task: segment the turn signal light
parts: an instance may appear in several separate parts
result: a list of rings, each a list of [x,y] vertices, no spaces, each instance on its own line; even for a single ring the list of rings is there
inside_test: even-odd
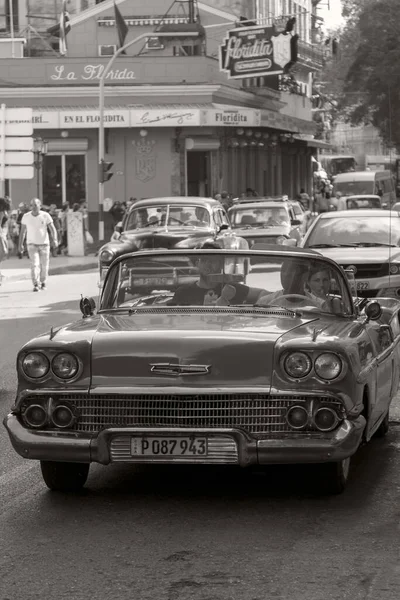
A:
[[[52,413],[51,418],[54,425],[59,428],[67,428],[71,427],[75,420],[75,416],[73,412],[69,406],[65,405],[58,405]]]
[[[42,405],[38,404],[31,404],[27,408],[23,414],[23,420],[29,427],[34,428],[40,428],[46,425],[47,421],[47,415],[46,411]]]
[[[292,406],[287,412],[286,416],[286,420],[288,424],[292,429],[299,430],[303,429],[307,426],[309,418],[308,412],[305,407],[301,406]]]
[[[333,430],[337,425],[339,420],[338,416],[334,410],[327,407],[323,407],[317,410],[313,418],[314,424],[317,429],[323,432],[328,432]]]

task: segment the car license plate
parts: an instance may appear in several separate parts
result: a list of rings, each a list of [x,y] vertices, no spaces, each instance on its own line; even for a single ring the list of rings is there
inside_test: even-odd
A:
[[[131,456],[207,456],[208,451],[207,438],[203,437],[132,437],[131,442]]]
[[[358,281],[356,282],[357,288],[357,290],[365,290],[369,289],[369,282],[367,281]]]

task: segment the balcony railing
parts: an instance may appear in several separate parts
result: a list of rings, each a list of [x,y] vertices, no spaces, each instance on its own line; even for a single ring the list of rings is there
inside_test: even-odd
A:
[[[311,67],[309,68],[320,69],[324,66],[324,51],[319,45],[315,45],[307,43],[299,39],[298,46],[298,60],[301,64]]]

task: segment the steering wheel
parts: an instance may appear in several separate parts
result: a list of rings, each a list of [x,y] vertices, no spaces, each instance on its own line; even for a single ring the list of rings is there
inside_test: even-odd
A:
[[[281,294],[283,295],[279,296],[273,300],[273,304],[278,303],[282,300],[286,301],[290,304],[293,300],[298,302],[296,303],[308,304],[312,303],[311,304],[316,307],[318,307],[318,306],[312,299],[299,294]]]

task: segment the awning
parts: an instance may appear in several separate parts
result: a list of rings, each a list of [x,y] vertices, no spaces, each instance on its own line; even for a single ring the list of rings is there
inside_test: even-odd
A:
[[[326,149],[332,149],[333,146],[330,144],[321,140],[314,139],[313,137],[305,135],[298,134],[292,136],[297,140],[301,141],[306,142],[309,147],[321,148]]]

